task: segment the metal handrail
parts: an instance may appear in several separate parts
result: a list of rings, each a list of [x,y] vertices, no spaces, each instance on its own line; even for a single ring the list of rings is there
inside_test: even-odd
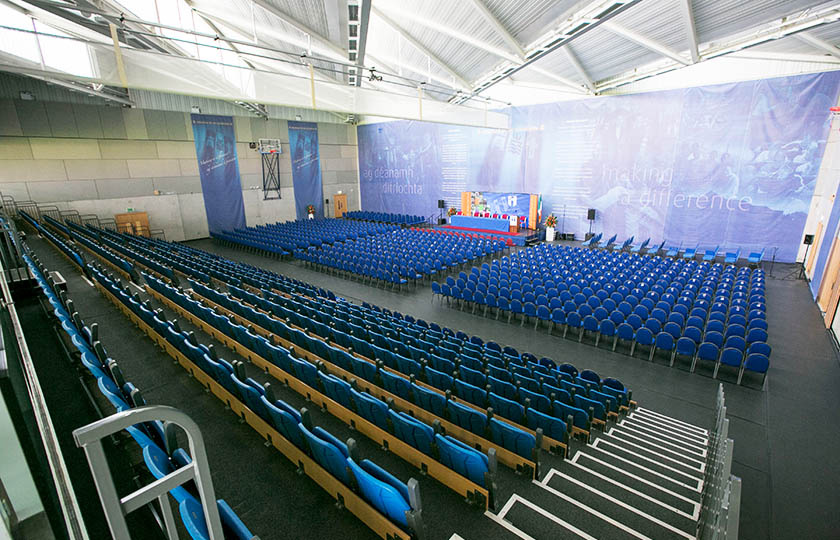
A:
[[[201,500],[210,540],[223,540],[224,536],[214,492],[204,441],[198,425],[185,413],[173,407],[159,405],[139,407],[120,412],[74,430],[73,437],[77,447],[82,448],[85,452],[110,530],[114,538],[130,539],[125,515],[157,499],[160,504],[169,538],[177,540],[178,536],[168,497],[168,491],[193,479]],[[153,421],[167,422],[179,426],[186,433],[192,459],[190,463],[163,477],[121,498],[117,493],[101,440],[134,425]]]
[[[5,275],[5,268],[0,260],[0,304],[8,313],[11,323],[11,329],[15,336],[16,346],[19,353],[28,395],[53,481],[56,487],[58,499],[68,536],[72,540],[85,540],[89,538],[60,447],[55,429],[53,425],[46,402],[22,328]],[[4,232],[10,229],[3,227]]]

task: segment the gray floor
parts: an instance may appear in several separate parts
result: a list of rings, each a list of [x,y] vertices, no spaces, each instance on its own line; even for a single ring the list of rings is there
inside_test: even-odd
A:
[[[768,281],[768,320],[773,351],[772,365],[764,391],[724,382],[736,454],[733,472],[743,479],[741,538],[839,538],[840,514],[835,510],[840,499],[839,467],[833,458],[840,447],[840,426],[833,415],[840,381],[840,364],[834,347],[805,281],[777,279],[790,271],[778,265]],[[549,335],[544,331],[457,311],[438,301],[432,302],[428,285],[400,294],[304,268],[300,263],[279,261],[201,240],[189,245],[273,270],[321,286],[350,299],[377,304],[537,354],[596,370],[602,376],[617,376],[632,389],[640,405],[707,428],[711,421],[717,382],[709,377],[667,367],[663,359],[652,364],[644,360]],[[721,378],[733,380],[732,374],[721,372]]]

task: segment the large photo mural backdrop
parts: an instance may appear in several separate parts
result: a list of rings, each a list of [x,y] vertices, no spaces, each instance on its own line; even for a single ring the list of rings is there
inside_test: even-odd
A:
[[[595,207],[598,215],[592,231],[677,244],[756,250],[765,248],[781,262],[795,259],[828,134],[830,107],[836,104],[840,73],[834,72],[566,102],[509,109],[512,129],[497,130],[408,121],[398,121],[358,126],[362,209],[435,216],[437,199],[459,208],[461,191],[538,193],[543,195],[543,217],[552,213],[559,218],[558,231],[581,235],[589,229],[585,210]]]

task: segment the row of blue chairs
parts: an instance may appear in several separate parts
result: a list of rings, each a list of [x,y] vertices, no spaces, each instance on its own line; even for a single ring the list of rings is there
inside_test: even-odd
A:
[[[697,347],[703,342],[705,335],[718,333],[728,342],[717,344],[721,349],[730,344],[741,351],[746,362],[748,344],[767,341],[764,270],[705,262],[689,261],[559,246],[541,245],[518,252],[459,274],[457,278],[449,276],[444,283],[432,283],[432,294],[455,300],[459,307],[483,307],[484,316],[490,310],[520,319],[522,324],[533,318],[535,330],[542,321],[552,330],[557,326],[564,326],[564,337],[570,328],[576,329],[580,341],[586,332],[595,335],[596,345],[602,336],[614,338],[614,344],[620,339],[632,338],[643,344],[659,340],[661,350],[676,351],[676,344],[682,337],[680,351],[688,350],[690,341]],[[750,371],[760,368],[757,357],[749,365]]]
[[[244,365],[240,362],[230,363],[217,355],[215,349],[198,342],[192,332],[182,332],[176,321],[167,320],[162,310],[153,310],[150,303],[142,303],[102,270],[94,268],[93,276],[101,285],[199,368],[240,400],[242,404],[271,425],[288,441],[311,456],[318,464],[344,484],[358,491],[364,499],[397,524],[411,531],[421,528],[419,487],[415,479],[403,483],[369,460],[359,460],[353,439],[343,443],[321,427],[313,427],[305,408],[298,411],[275,396],[269,383],[264,386],[246,375]],[[163,283],[148,274],[143,274],[149,285],[163,290]],[[291,357],[287,352],[290,361],[301,362]]]
[[[617,235],[613,235],[602,244],[603,233],[598,233],[581,244],[585,247],[592,248],[600,248],[613,251],[621,251],[628,250],[632,253],[658,255],[664,250],[665,256],[693,260],[700,254],[702,261],[715,262],[721,249],[721,245],[709,246],[701,251],[699,242],[692,247],[689,245],[683,248],[683,243],[666,247],[666,241],[662,241],[658,246],[650,243],[651,239],[647,238],[642,243],[634,244],[635,236],[631,236],[622,242],[617,242]],[[725,249],[723,255],[725,264],[736,264],[741,258],[741,247]],[[750,265],[759,265],[763,259],[766,247],[758,251],[750,251],[746,259]]]
[[[38,234],[45,238],[56,247],[81,270],[85,270],[86,264],[85,259],[81,253],[76,247],[60,238],[44,227],[34,218],[24,211],[20,210],[19,214],[27,223],[35,229]]]
[[[211,234],[215,238],[235,244],[247,245],[268,251],[278,248],[290,253],[313,246],[317,247],[326,244],[331,244],[368,236],[382,234],[389,231],[399,229],[398,225],[339,219],[306,219],[251,227]]]
[[[414,215],[378,212],[364,211],[352,211],[350,212],[345,212],[342,217],[346,219],[377,222],[395,224],[406,226],[420,225],[426,222],[425,217]]]
[[[413,321],[405,326],[385,319],[385,314],[367,306],[375,314],[368,320],[363,313],[352,313],[356,307],[351,304],[339,304],[329,313],[265,291],[263,297],[229,286],[233,298],[216,293],[198,284],[193,284],[195,290],[256,324],[261,323],[248,306],[243,307],[239,300],[262,309],[367,358],[373,359],[394,370],[424,381],[443,392],[447,391],[481,408],[490,405],[490,393],[494,388],[486,388],[487,383],[497,383],[496,392],[505,399],[515,399],[524,410],[519,416],[501,415],[534,431],[540,426],[547,436],[565,442],[563,422],[568,419],[568,413],[572,412],[576,422],[568,422],[583,432],[588,432],[592,417],[605,422],[607,414],[629,406],[629,392],[619,383],[608,391],[614,394],[604,398],[595,409],[596,415],[587,414],[590,407],[558,415],[555,411],[582,404],[581,398],[588,399],[588,388],[578,392],[555,392],[562,374],[546,366],[554,366],[554,362],[547,358],[540,359],[544,367],[534,369],[538,361],[531,353],[519,353],[508,347],[503,355],[501,347],[490,341],[485,349],[479,337],[458,336],[453,332],[432,323],[424,328],[425,321]],[[465,381],[456,382],[458,367],[463,375],[471,370],[492,373],[493,378],[476,387]],[[341,367],[355,372],[352,358],[329,349],[323,352]],[[564,406],[545,407],[545,398],[558,399]],[[526,419],[525,412],[530,406],[539,412]],[[542,418],[541,414],[553,415],[558,424]],[[373,381],[376,373],[371,369],[369,374],[360,375]],[[544,395],[536,408],[537,399],[533,392]],[[271,328],[272,321],[261,321]],[[441,405],[436,413],[444,411]]]
[[[78,243],[83,245],[129,275],[136,276],[136,272],[133,264],[117,253],[112,249],[98,242],[92,240],[84,234],[86,231],[77,225],[70,222],[65,229],[69,238]]]
[[[228,317],[213,312],[211,308],[200,303],[181,291],[151,276],[146,276],[148,285],[159,293],[214,327],[249,350],[253,351],[311,388],[323,393],[350,411],[355,412],[376,426],[399,437],[418,450],[433,457],[451,468],[450,463],[475,462],[469,469],[455,468],[456,472],[482,486],[490,489],[495,469],[495,450],[479,458],[479,450],[452,448],[450,444],[442,448],[437,444],[435,435],[439,430],[411,417],[403,411],[397,411],[389,404],[358,388],[353,381],[348,382],[328,373],[322,365],[316,365],[303,358],[295,358],[291,352],[279,345],[274,345],[266,338],[232,321]],[[273,333],[296,344],[305,350],[318,350],[311,338],[277,321],[269,326]],[[336,363],[347,371],[376,384],[382,386],[377,366],[359,360]],[[210,295],[208,288],[198,283],[191,284],[198,289]],[[498,428],[498,433],[508,433],[513,427],[504,425]],[[425,433],[410,431],[406,421]],[[442,433],[442,437],[451,442],[454,438]],[[256,316],[267,326],[270,322]],[[459,445],[465,445],[460,441],[455,441]]]
[[[373,237],[367,237],[296,252],[295,257],[309,263],[400,285],[410,280],[414,282],[457,268],[478,258],[489,256],[506,249],[504,242],[449,235],[431,234],[429,229],[412,229],[394,231]]]
[[[281,315],[294,324],[333,342],[343,338],[333,333],[328,324],[333,323],[340,328],[349,328],[350,324],[379,327],[383,333],[391,334],[389,347],[393,349],[392,356],[395,354],[410,362],[417,362],[412,359],[408,347],[418,343],[418,338],[422,336],[427,342],[443,339],[445,334],[450,346],[457,349],[466,347],[471,338],[423,321],[417,321],[410,317],[367,305],[359,307],[334,296],[327,297],[326,291],[311,288],[307,290],[298,283],[293,283],[284,279],[271,279],[266,272],[259,276],[265,281],[249,283],[252,287],[265,288],[263,295],[287,303],[289,299],[271,296],[270,288],[296,295],[297,299],[306,304],[298,304]],[[238,297],[254,305],[266,301],[267,298],[249,297],[247,291],[233,288]],[[234,287],[246,281],[240,276],[229,276],[224,280]],[[373,360],[388,360],[377,357],[378,351],[367,349],[368,357]],[[363,347],[364,339],[353,336],[358,341],[354,343],[355,348]],[[252,270],[246,267],[233,266],[245,275]],[[399,369],[398,359],[394,359],[395,369],[409,375],[413,373]],[[376,345],[376,336],[368,335],[369,345]],[[274,308],[262,303],[261,308],[269,312]],[[319,355],[323,358],[330,358],[329,350]],[[141,242],[152,243],[149,239],[141,238]],[[586,425],[580,420],[578,425]],[[330,302],[323,302],[326,297]],[[236,308],[228,304],[228,308]],[[220,299],[210,298],[215,301]],[[520,358],[520,363],[525,364]]]
[[[119,412],[146,405],[141,392],[135,385],[125,379],[116,361],[109,357],[98,338],[97,324],[87,326],[73,309],[72,301],[61,296],[45,277],[48,273],[33,256],[24,253],[24,260],[47,298],[62,329],[80,357],[82,364],[96,381],[99,391],[114,407]],[[162,478],[176,469],[190,464],[191,458],[183,448],[171,448],[173,439],[159,421],[146,424],[140,424],[129,427],[126,431],[138,445],[149,473],[156,478]],[[184,487],[171,489],[170,494],[176,502],[184,527],[194,540],[205,540],[209,537],[201,504],[193,491]],[[232,509],[222,498],[216,501],[225,536],[229,539],[249,540],[255,538]]]

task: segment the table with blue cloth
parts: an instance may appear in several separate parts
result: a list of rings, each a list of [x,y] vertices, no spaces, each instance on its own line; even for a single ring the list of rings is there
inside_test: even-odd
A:
[[[490,218],[470,216],[460,215],[452,215],[449,223],[453,226],[475,229],[488,230],[503,232],[509,232],[510,228],[510,223],[508,219]]]

